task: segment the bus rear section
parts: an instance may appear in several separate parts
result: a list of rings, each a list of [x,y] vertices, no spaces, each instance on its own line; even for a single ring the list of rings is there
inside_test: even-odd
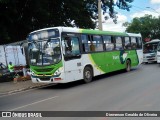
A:
[[[158,44],[160,41],[159,39],[153,39],[155,40],[151,40],[151,41],[144,44],[143,55],[143,63],[146,63],[157,62],[157,48]]]

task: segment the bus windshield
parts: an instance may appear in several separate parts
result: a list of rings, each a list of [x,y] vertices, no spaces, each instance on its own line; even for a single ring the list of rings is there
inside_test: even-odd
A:
[[[58,63],[61,59],[61,54],[60,43],[60,39],[56,37],[55,38],[53,37],[48,37],[46,34],[45,38],[43,35],[44,39],[40,38],[35,35],[40,34],[43,32],[39,33],[41,32],[34,34],[33,34],[29,36],[29,40],[30,42],[28,44],[28,50],[29,54],[30,62],[31,65],[40,66],[45,65],[49,65]],[[44,35],[44,30],[43,33]]]
[[[146,44],[144,46],[144,53],[154,53],[158,50],[157,49],[158,42],[154,43],[152,43]]]

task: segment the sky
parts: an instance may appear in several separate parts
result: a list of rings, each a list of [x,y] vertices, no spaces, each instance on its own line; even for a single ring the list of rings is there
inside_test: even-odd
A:
[[[132,22],[132,19],[136,17],[141,17],[145,15],[146,14],[151,14],[151,15],[156,17],[160,16],[160,0],[135,0],[129,5],[133,6],[130,8],[130,11],[122,10],[118,9],[120,8],[115,7],[115,11],[119,12],[118,13],[118,15],[117,24],[114,23],[112,19],[109,19],[105,21],[106,20],[102,20],[103,22],[102,27],[103,25],[103,30],[110,31],[114,31],[125,32],[125,30],[126,28],[122,26],[123,23],[128,22]]]

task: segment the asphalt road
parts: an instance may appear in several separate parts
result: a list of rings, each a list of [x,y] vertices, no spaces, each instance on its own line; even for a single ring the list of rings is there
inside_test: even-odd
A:
[[[10,95],[0,96],[0,111],[160,111],[160,66],[157,64],[148,64],[146,65],[142,65],[135,69],[129,72],[125,72],[121,71],[108,74],[94,78],[93,82],[86,84],[80,81],[63,85],[55,85],[43,88],[26,91]],[[105,120],[112,119],[114,118],[94,118],[91,120]],[[69,117],[68,120],[72,120]],[[89,120],[92,118],[87,118]],[[82,118],[78,118],[81,120]]]

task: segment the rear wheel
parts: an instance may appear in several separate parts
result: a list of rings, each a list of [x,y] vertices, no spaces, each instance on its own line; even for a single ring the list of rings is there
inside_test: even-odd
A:
[[[126,63],[126,70],[127,72],[131,71],[131,64],[130,60],[127,60]]]
[[[84,68],[83,74],[84,82],[87,83],[91,82],[93,77],[93,72],[92,68],[87,66],[87,67]]]

